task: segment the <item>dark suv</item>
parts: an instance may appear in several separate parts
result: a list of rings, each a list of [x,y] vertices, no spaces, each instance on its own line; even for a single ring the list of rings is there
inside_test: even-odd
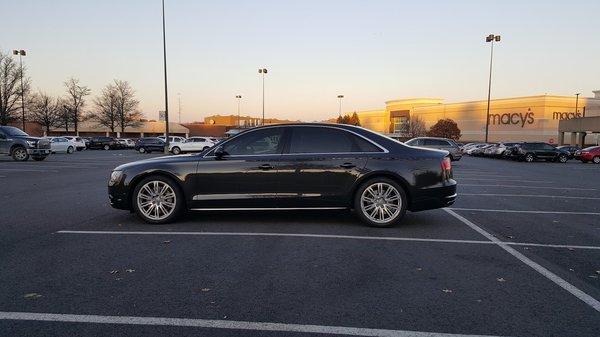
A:
[[[150,153],[154,151],[158,151],[160,152],[164,151],[165,143],[162,139],[155,137],[144,137],[146,138],[141,138],[136,141],[134,149],[142,153]]]
[[[0,126],[0,154],[6,154],[12,157],[15,161],[27,161],[30,157],[37,161],[43,161],[51,152],[49,140],[30,136],[18,128],[9,126]]]
[[[115,138],[111,137],[99,136],[101,137],[92,137],[90,140],[88,145],[88,149],[102,149],[104,150],[115,149],[119,148],[119,145]]]
[[[520,161],[532,162],[539,159],[549,161],[564,163],[568,161],[570,155],[568,151],[557,148],[549,144],[541,142],[526,142],[515,145],[511,154],[514,158]]]

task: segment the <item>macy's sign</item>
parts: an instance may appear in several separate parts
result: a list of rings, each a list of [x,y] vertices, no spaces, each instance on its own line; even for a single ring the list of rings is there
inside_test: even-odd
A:
[[[497,114],[490,114],[489,119],[489,123],[493,125],[518,125],[523,128],[526,124],[528,125],[533,124],[535,120],[534,115],[530,108],[526,113],[521,112]]]

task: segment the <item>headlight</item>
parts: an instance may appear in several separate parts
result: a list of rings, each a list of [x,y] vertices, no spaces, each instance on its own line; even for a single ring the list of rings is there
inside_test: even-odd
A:
[[[113,171],[111,174],[109,182],[109,186],[113,186],[119,183],[123,175],[123,172],[121,171]]]
[[[29,147],[34,148],[36,147],[36,143],[38,142],[34,141],[28,141],[30,140],[26,141]]]

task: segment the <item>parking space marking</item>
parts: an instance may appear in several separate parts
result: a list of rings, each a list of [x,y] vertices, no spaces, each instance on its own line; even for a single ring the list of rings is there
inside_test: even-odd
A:
[[[31,169],[13,168],[0,168],[0,171],[9,172],[60,172],[56,170],[37,169]]]
[[[571,196],[549,195],[543,195],[521,194],[504,194],[482,193],[460,193],[461,196],[478,196],[501,197],[516,197],[539,198],[544,198],[567,199],[573,199],[594,200],[600,200],[600,197],[587,197]]]
[[[554,183],[551,181],[543,181],[529,180],[509,179],[500,179],[504,182],[522,182],[541,183]],[[457,176],[457,179],[464,180],[484,181],[498,181],[498,179],[482,178],[458,178]]]
[[[525,256],[491,234],[459,214],[450,209],[445,208],[445,211],[483,236],[500,247],[513,256],[545,277],[570,293],[600,313],[600,301],[585,293],[557,275]]]
[[[0,312],[0,320],[14,320],[83,323],[110,324],[140,325],[159,326],[187,327],[240,330],[288,332],[329,334],[359,336],[406,337],[486,337],[482,335],[471,335],[427,332],[381,329],[335,326],[312,325],[280,323],[200,319],[186,318],[152,317],[128,316],[115,316],[68,314],[37,313],[29,312]]]
[[[573,190],[590,191],[594,191],[598,190],[594,188],[590,188],[568,187],[558,187],[540,186],[518,185],[510,185],[490,184],[460,184],[460,186],[465,186],[488,187],[496,187],[519,188],[533,188],[542,189],[565,190]]]
[[[542,214],[559,214],[582,215],[600,215],[600,213],[594,212],[582,212],[560,211],[548,211],[526,210],[518,210],[496,209],[488,209],[466,208],[459,208],[451,207],[453,208],[446,208],[450,210],[465,211],[490,212],[517,213]]]
[[[151,232],[143,231],[89,231],[67,230],[56,231],[57,234],[80,234],[113,235],[168,235],[211,236],[244,236],[267,237],[295,237],[318,238],[343,239],[370,240],[397,241],[427,242],[446,243],[473,244],[495,244],[494,242],[483,240],[467,240],[445,239],[418,238],[406,237],[388,237],[366,236],[337,235],[323,234],[282,233],[248,232],[169,232],[155,231]],[[504,242],[509,245],[554,248],[581,249],[600,250],[600,246],[562,245],[564,244],[547,244],[520,242]]]

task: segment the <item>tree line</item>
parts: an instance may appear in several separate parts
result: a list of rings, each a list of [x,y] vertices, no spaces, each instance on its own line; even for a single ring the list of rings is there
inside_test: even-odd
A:
[[[78,78],[69,78],[63,83],[65,91],[62,96],[55,97],[41,90],[35,92],[31,91],[31,80],[26,75],[26,68],[19,66],[11,56],[0,51],[0,125],[6,125],[22,119],[21,112],[21,95],[24,96],[26,111],[26,121],[39,123],[48,134],[51,128],[57,128],[78,133],[81,122],[90,121],[99,126],[106,127],[113,133],[117,130],[124,132],[125,128],[138,126],[143,115],[138,108],[139,102],[136,98],[135,91],[129,82],[117,79],[106,85],[90,102],[91,88],[82,84]]]

